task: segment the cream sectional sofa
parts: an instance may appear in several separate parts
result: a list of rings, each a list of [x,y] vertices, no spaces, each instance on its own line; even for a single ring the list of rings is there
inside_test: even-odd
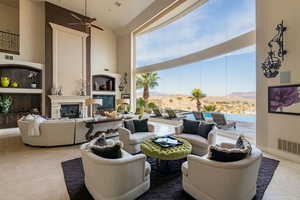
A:
[[[29,122],[25,120],[21,119],[18,122],[18,127],[19,127],[23,143],[29,145],[33,146],[46,147],[56,146],[71,145],[78,144],[86,142],[85,134],[86,134],[88,130],[85,126],[84,121],[89,119],[77,119],[55,120],[47,120],[39,124],[39,128],[40,136],[29,136],[28,132],[29,126]],[[121,126],[123,122],[108,122],[110,123],[101,124],[95,127],[94,131],[106,131],[106,130],[114,127],[117,128]]]

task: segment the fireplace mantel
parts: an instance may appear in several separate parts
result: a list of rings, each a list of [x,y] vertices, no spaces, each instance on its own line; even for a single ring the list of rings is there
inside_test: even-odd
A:
[[[88,116],[88,111],[87,106],[85,102],[86,99],[91,98],[88,96],[64,96],[50,95],[48,96],[51,100],[51,117],[55,119],[61,118],[61,112],[60,114],[61,109],[61,105],[70,104],[77,104],[80,106],[80,110],[82,114],[82,118],[83,116],[84,118]]]

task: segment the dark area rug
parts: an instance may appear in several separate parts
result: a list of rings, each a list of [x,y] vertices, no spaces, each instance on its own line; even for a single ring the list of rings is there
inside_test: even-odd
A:
[[[150,190],[137,199],[140,200],[162,200],[160,199],[169,200],[195,200],[191,196],[186,193],[182,188],[181,179],[181,164],[186,160],[170,161],[168,163],[169,169],[171,168],[173,172],[163,172],[157,169],[156,163],[154,159],[148,159],[148,162],[150,162],[152,168],[151,173],[151,183]],[[68,192],[71,200],[93,200],[93,198],[90,194],[85,186],[84,181],[84,174],[81,157],[76,159],[63,162],[62,165],[63,171]],[[263,157],[257,181],[257,196],[252,200],[261,200],[273,176],[275,171],[279,164],[279,161]]]

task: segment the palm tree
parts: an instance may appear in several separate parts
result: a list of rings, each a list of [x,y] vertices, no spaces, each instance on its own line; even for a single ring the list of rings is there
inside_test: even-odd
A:
[[[200,99],[204,98],[205,96],[206,98],[206,94],[202,93],[202,91],[198,88],[196,88],[192,90],[192,100],[196,100],[196,104],[198,112],[202,111],[201,110],[201,103]]]
[[[136,85],[137,89],[142,89],[143,87],[143,97],[146,103],[147,104],[149,97],[149,90],[154,88],[159,85],[158,83],[159,77],[157,72],[150,72],[146,73],[138,74],[137,77]]]

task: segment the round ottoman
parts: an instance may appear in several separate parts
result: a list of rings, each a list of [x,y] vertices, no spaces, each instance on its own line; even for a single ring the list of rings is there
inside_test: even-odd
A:
[[[164,148],[157,144],[151,141],[155,138],[151,138],[146,140],[141,144],[141,149],[144,154],[150,157],[156,158],[162,160],[178,160],[187,157],[187,155],[191,153],[192,149],[192,145],[186,140],[179,138],[175,138],[178,140],[184,143],[184,144],[173,147]]]

